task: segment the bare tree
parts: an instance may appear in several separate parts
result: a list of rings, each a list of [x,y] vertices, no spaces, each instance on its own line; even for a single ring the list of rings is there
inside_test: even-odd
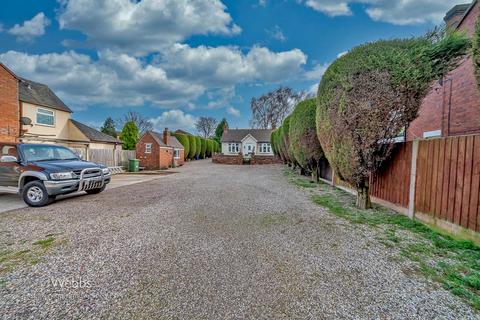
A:
[[[252,98],[251,103],[252,118],[251,123],[252,127],[265,129],[270,128],[275,129],[280,126],[284,119],[292,110],[297,103],[305,99],[309,96],[306,92],[296,92],[292,89],[288,87],[281,87],[273,91],[263,95],[258,98]]]
[[[202,134],[205,139],[214,135],[217,124],[217,120],[215,118],[211,117],[201,117],[196,121],[195,125],[196,129]]]
[[[128,111],[122,118],[117,121],[119,125],[119,127],[123,127],[125,123],[131,122],[135,122],[141,136],[144,133],[153,129],[153,125],[150,121],[150,120],[146,118],[139,113],[134,111]]]

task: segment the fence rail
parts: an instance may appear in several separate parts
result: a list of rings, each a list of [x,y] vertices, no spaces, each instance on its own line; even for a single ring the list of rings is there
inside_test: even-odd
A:
[[[133,159],[137,156],[135,150],[120,150],[108,149],[74,148],[70,148],[78,153],[82,155],[84,159],[104,165],[110,167],[117,167],[115,166],[128,167],[128,159]]]
[[[370,182],[370,191],[371,195],[403,207],[407,208],[409,203],[410,172],[412,157],[412,142],[406,142],[408,143],[397,144],[389,161],[383,165],[378,172],[371,177]]]
[[[436,219],[447,221],[453,224],[475,231],[480,231],[480,135],[471,135],[432,139],[404,143],[397,146],[390,160],[382,167],[380,171],[371,177],[371,194],[378,198],[406,208],[412,207],[414,213],[421,213]],[[416,158],[415,184],[410,183],[412,160],[414,156],[413,143],[418,143],[418,151]],[[411,206],[409,196],[412,186],[415,186]]]

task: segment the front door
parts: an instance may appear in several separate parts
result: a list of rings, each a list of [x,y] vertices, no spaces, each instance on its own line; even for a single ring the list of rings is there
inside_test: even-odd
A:
[[[20,166],[18,162],[5,162],[0,160],[0,182],[0,186],[18,187],[18,182],[20,175]],[[0,145],[0,159],[4,157],[4,161],[9,160],[8,156],[15,156],[18,160],[18,154],[15,145]]]
[[[254,152],[254,144],[249,143],[245,143],[247,144],[244,144],[244,154],[250,154]]]

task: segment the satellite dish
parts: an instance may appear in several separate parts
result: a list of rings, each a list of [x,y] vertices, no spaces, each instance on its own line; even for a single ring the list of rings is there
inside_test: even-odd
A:
[[[28,117],[21,117],[20,119],[20,123],[23,125],[30,125],[32,124],[32,120]]]

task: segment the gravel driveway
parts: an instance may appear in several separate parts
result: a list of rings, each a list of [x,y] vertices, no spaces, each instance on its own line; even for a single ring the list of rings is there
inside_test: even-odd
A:
[[[456,297],[412,270],[408,261],[395,260],[395,252],[378,243],[369,227],[353,225],[328,213],[312,203],[308,192],[288,183],[280,166],[231,166],[215,165],[207,161],[198,161],[177,169],[178,173],[161,179],[107,191],[99,195],[71,198],[40,209],[25,208],[0,215],[0,247],[16,264],[0,273],[0,310],[4,319],[24,318],[39,319],[75,318],[84,319],[106,318],[171,319],[394,319],[456,319],[477,318],[478,314]]]

